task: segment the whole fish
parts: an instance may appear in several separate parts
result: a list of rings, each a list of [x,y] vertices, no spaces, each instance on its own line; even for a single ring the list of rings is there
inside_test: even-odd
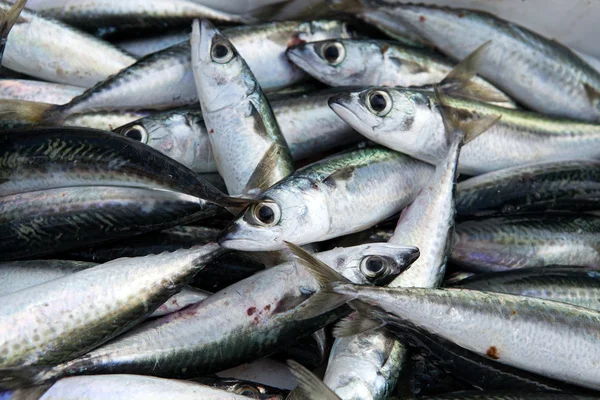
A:
[[[54,254],[100,243],[110,240],[163,229],[197,220],[213,213],[206,210],[203,200],[189,195],[165,190],[159,190],[121,186],[74,186],[26,192],[0,197],[0,259],[7,260]]]
[[[576,161],[548,162],[520,166],[494,171],[468,179],[458,184],[456,205],[458,214],[488,214],[539,211],[546,209],[558,210],[568,209],[572,206],[579,210],[589,207],[597,209],[597,200],[600,196],[600,161]]]
[[[368,21],[376,21],[392,32],[397,24],[417,35],[454,60],[461,60],[485,42],[491,41],[490,50],[486,52],[478,69],[481,75],[517,101],[538,112],[555,116],[592,121],[600,121],[600,73],[586,63],[566,47],[554,40],[548,39],[514,23],[506,21],[485,12],[415,4],[395,3],[378,7],[371,17],[368,11],[361,16]]]
[[[563,268],[552,267],[548,268],[528,268],[483,274],[479,274],[462,280],[452,286],[458,288],[504,293],[542,298],[571,304],[600,311],[600,272],[580,267]]]
[[[331,86],[362,87],[374,86],[399,87],[419,87],[440,83],[456,65],[433,51],[408,46],[398,42],[367,39],[333,39],[299,44],[287,50],[287,57],[303,70],[315,78]],[[472,80],[473,93],[482,92],[491,93],[496,97],[494,104],[515,109],[514,101],[482,78],[476,77]]]
[[[307,303],[321,285],[301,264],[290,262],[258,273],[216,293],[200,303],[154,321],[144,323],[124,335],[81,357],[57,366],[34,377],[35,382],[76,374],[134,373],[170,377],[191,377],[217,371],[267,355],[301,337],[306,336],[332,322],[344,313],[343,309],[314,318],[299,319],[298,315],[303,312]],[[371,244],[348,249],[338,249],[320,254],[320,258],[330,264],[337,271],[365,284],[372,284],[380,280],[385,281],[396,276],[418,257],[418,251],[415,247],[383,244]]]
[[[462,123],[449,109],[443,115],[447,138],[450,148],[444,160],[436,167],[435,172],[414,200],[402,213],[389,243],[414,245],[421,250],[421,255],[410,268],[391,282],[390,287],[436,287],[440,285],[445,272],[447,258],[450,252],[455,213],[454,196],[458,161],[463,143],[473,139],[498,121],[494,119],[482,119],[469,124]],[[344,399],[377,399],[382,398],[392,391],[406,357],[405,344],[397,341],[383,330],[376,330],[365,334],[338,340],[332,353],[324,379],[325,384]],[[443,104],[446,98],[440,90],[436,88],[438,100]]]
[[[96,266],[96,263],[64,260],[29,260],[24,261],[0,262],[0,296],[2,296],[24,289],[59,278]],[[184,286],[179,293],[174,294],[164,303],[157,308],[148,318],[158,317],[175,312],[189,305],[203,300],[211,294],[205,291],[188,286]]]
[[[43,80],[83,87],[90,87],[134,63],[135,59],[117,48],[92,36],[54,20],[45,18],[32,11],[25,9],[21,13],[11,31],[2,60],[2,66]],[[0,4],[0,12],[7,12],[12,3],[3,0]]]
[[[600,158],[600,125],[563,119],[558,119],[518,110],[513,110],[459,97],[448,97],[448,106],[468,121],[484,117],[501,116],[499,122],[486,133],[464,147],[459,163],[459,171],[471,175],[476,175],[501,169],[537,162]],[[389,148],[400,151],[426,162],[437,164],[448,151],[441,114],[434,95],[426,91],[393,88],[372,88],[333,96],[330,101],[332,109],[347,123],[366,137]]]
[[[395,214],[411,202],[433,173],[433,167],[396,152],[379,147],[361,149],[332,156],[302,168],[264,192],[222,233],[219,242],[223,247],[246,251],[275,250],[284,248],[284,241],[292,241],[301,245],[361,231]]]
[[[23,112],[23,105],[16,103],[1,104],[4,107],[19,112],[22,119],[31,123],[58,123],[71,114],[91,111],[155,109],[163,109],[197,103],[198,99],[193,77],[191,61],[191,50],[189,41],[185,41],[140,59],[136,63],[105,80],[65,105],[52,107],[42,106]],[[270,23],[253,26],[243,26],[224,30],[224,34],[232,43],[246,61],[264,91],[279,89],[301,81],[306,75],[289,61],[284,54],[288,47],[301,41],[320,40],[337,37],[351,37],[352,33],[348,31],[345,23],[338,21],[311,21],[307,22],[290,22]]]
[[[450,260],[472,271],[487,272],[529,267],[540,267],[554,265],[600,267],[600,218],[592,215],[549,215],[519,216],[519,215],[468,221],[456,225],[456,237]]]
[[[67,103],[77,96],[84,92],[83,88],[76,86],[32,80],[16,79],[0,79],[0,99],[5,100],[19,100],[53,104],[62,104]]]
[[[360,136],[334,113],[328,106],[328,100],[335,91],[325,90],[314,93],[299,95],[267,96],[276,119],[294,160],[298,160],[327,151],[335,147],[358,141]],[[117,133],[147,144],[197,172],[216,172],[217,168],[210,145],[208,133],[202,117],[201,110],[196,108],[184,108],[156,113],[115,129]]]
[[[223,250],[214,244],[152,256],[121,259],[84,270],[4,296],[0,309],[0,319],[2,323],[0,346],[4,355],[0,363],[2,368],[19,370],[32,365],[49,365],[66,361],[84,353],[137,324],[173,294],[196,272],[200,271],[206,261]],[[3,376],[11,376],[9,371],[3,371]],[[24,336],[30,339],[23,341]]]
[[[110,36],[116,34],[121,35],[129,33],[139,34],[144,31],[165,31],[178,27],[188,27],[194,18],[206,18],[217,22],[232,23],[248,23],[253,21],[249,18],[220,11],[190,0],[174,0],[166,2],[159,0],[130,0],[125,2],[117,0],[80,0],[75,2],[57,2],[38,5],[35,9],[41,15],[58,20],[86,31],[90,31],[97,36]]]
[[[331,287],[336,304],[340,303],[340,294],[350,301],[358,300],[378,309],[365,310],[363,317],[347,321],[337,329],[338,336],[356,332],[359,323],[364,326],[364,318],[368,318],[376,326],[383,324],[393,325],[400,328],[407,323],[418,327],[479,355],[487,357],[500,363],[542,375],[554,379],[596,390],[600,388],[600,368],[597,364],[600,335],[600,312],[568,304],[529,297],[462,289],[388,288],[373,288],[349,284],[335,284]],[[527,336],[514,332],[531,332]],[[548,346],[552,346],[552,351],[547,351]],[[323,295],[322,302],[327,301]]]
[[[173,397],[175,393],[178,399],[185,400],[247,400],[248,396],[223,390],[191,381],[175,380],[146,376],[142,376],[127,374],[111,375],[71,377],[62,379],[51,385],[38,400],[79,400],[83,399],[92,400],[100,400],[110,398],[116,399],[147,400],[160,400]],[[21,393],[26,394],[37,389],[22,389]],[[273,397],[265,397],[265,399],[282,399],[278,396]]]
[[[251,70],[229,40],[225,37],[208,21],[204,20],[200,23],[195,19],[191,37],[192,68],[209,139],[218,169],[226,184],[229,195],[244,195],[255,196],[292,173],[294,169],[289,151],[270,106]]]

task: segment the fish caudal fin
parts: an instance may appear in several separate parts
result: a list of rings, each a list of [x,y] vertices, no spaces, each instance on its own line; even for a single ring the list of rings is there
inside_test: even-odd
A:
[[[309,370],[300,364],[293,360],[288,360],[287,363],[290,369],[291,373],[295,376],[298,381],[298,386],[310,400],[341,400],[341,398],[337,395]]]
[[[17,0],[8,11],[2,13],[0,17],[0,63],[2,58],[6,45],[10,31],[14,25],[19,19],[20,13],[24,8],[28,0]]]
[[[18,100],[0,100],[0,120],[5,121],[16,121],[28,125],[38,125],[42,123],[46,123],[46,116],[49,110],[53,109],[56,105],[51,104]]]

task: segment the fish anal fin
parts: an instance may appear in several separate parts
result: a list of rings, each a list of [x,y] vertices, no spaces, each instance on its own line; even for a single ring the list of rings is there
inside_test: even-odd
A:
[[[317,377],[305,367],[293,360],[288,360],[287,363],[292,373],[298,381],[298,385],[309,400],[341,400],[341,398],[334,393],[330,388],[326,386],[322,380]]]

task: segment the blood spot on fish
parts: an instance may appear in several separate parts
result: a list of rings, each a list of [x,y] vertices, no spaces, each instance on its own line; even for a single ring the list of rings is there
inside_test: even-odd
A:
[[[420,16],[419,18],[420,22],[425,22],[426,20],[427,19],[423,16]]]
[[[498,349],[494,346],[492,346],[487,350],[486,355],[489,357],[495,360],[499,359],[499,353]]]
[[[259,318],[258,317],[254,317],[254,319],[253,319],[255,324],[258,324],[259,322]]]
[[[458,18],[463,18],[464,17],[464,13],[458,13]]]
[[[249,315],[249,316],[255,313],[256,311],[256,307],[251,307],[247,309],[247,315]]]
[[[269,305],[271,304],[269,304],[265,306],[264,309],[266,311],[270,311],[271,306]]]
[[[210,129],[209,132],[209,133],[213,134],[214,133],[214,129]]]
[[[296,35],[294,35],[292,39],[288,42],[287,46],[288,48],[292,46],[304,44],[306,43],[306,41],[301,39]]]
[[[389,50],[390,46],[387,44],[383,44],[381,48],[381,53],[384,54]]]

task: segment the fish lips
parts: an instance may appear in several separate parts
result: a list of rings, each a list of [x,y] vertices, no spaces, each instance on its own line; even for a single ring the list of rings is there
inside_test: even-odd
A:
[[[246,251],[263,251],[278,250],[284,248],[284,243],[276,232],[266,229],[256,228],[250,225],[246,222],[242,220],[236,220],[224,229],[217,239],[220,246],[227,249]]]
[[[359,101],[358,94],[347,92],[336,94],[329,98],[328,103],[329,107],[344,121],[354,128],[362,125],[362,121],[354,111]]]

